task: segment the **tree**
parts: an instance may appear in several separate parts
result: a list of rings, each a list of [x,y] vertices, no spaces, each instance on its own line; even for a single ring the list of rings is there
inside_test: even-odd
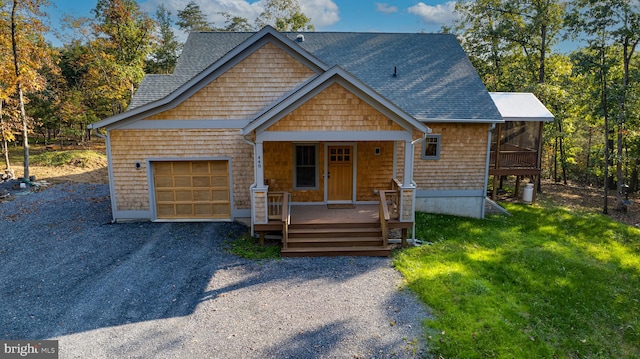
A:
[[[222,28],[218,28],[217,31],[234,32],[250,32],[255,30],[253,26],[249,23],[247,19],[239,16],[234,16],[227,12],[219,12],[219,14],[225,17],[225,26]]]
[[[179,19],[176,23],[180,29],[186,32],[201,32],[214,31],[215,29],[212,23],[207,20],[206,14],[203,13],[199,6],[193,0],[187,4],[183,10],[178,10],[177,15]]]
[[[18,113],[21,125],[24,157],[24,171],[23,176],[25,180],[29,180],[29,121],[25,108],[26,102],[25,93],[38,91],[43,88],[46,81],[37,71],[51,59],[50,48],[45,45],[43,34],[47,30],[41,19],[46,15],[39,10],[48,3],[43,0],[13,0],[9,11],[3,6],[2,16],[3,28],[10,28],[11,60],[11,73],[2,81],[6,87],[15,90],[19,109]]]
[[[255,21],[256,25],[259,27],[263,27],[267,25],[271,25],[278,31],[295,31],[306,30],[313,31],[314,27],[311,23],[311,19],[303,14],[298,0],[267,0],[265,6],[264,10]]]
[[[98,0],[96,8],[92,11],[95,17],[92,27],[94,39],[87,44],[88,50],[83,59],[86,71],[83,81],[84,88],[90,91],[93,103],[101,108],[97,113],[99,117],[107,117],[124,111],[139,83],[143,79],[145,62],[151,52],[152,44],[152,33],[154,26],[153,20],[140,10],[136,0]]]
[[[611,184],[608,173],[612,143],[610,127],[610,112],[609,101],[613,90],[617,88],[618,110],[616,125],[616,169],[617,189],[616,193],[617,201],[616,209],[626,210],[623,198],[623,187],[624,183],[623,170],[624,126],[628,116],[627,109],[627,93],[629,85],[629,67],[637,45],[640,40],[640,16],[637,2],[630,0],[609,0],[605,1],[587,0],[575,0],[572,4],[572,8],[567,17],[567,23],[572,34],[581,35],[586,38],[589,47],[598,53],[601,110],[604,118],[604,152],[605,160],[604,199],[603,212],[608,214],[608,190]],[[610,78],[610,71],[617,65],[621,65],[623,69],[620,81],[616,85]],[[613,47],[618,47],[620,55],[611,56]]]
[[[175,66],[181,46],[176,37],[171,26],[171,12],[166,9],[162,3],[156,11],[156,18],[158,23],[159,33],[156,37],[156,43],[150,59],[146,62],[146,72],[158,74],[170,74]]]

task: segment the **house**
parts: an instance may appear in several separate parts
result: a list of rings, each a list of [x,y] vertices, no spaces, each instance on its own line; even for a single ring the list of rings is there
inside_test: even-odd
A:
[[[490,159],[491,130],[504,120],[454,35],[444,34],[372,33],[280,33],[268,26],[255,33],[191,33],[173,74],[145,76],[127,111],[91,125],[106,130],[113,220],[192,221],[227,221],[247,219],[256,233],[274,230],[283,232],[283,254],[388,254],[387,229],[400,228],[405,239],[407,229],[412,227],[416,210],[483,218]],[[313,224],[304,228],[300,218],[306,216]],[[376,223],[359,223],[358,215]]]

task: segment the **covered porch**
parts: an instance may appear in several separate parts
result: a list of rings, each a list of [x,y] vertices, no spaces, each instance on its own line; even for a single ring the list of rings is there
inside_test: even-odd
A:
[[[413,227],[413,213],[402,214],[403,203],[413,199],[414,193],[405,193],[397,187],[396,189],[379,191],[379,202],[375,204],[357,204],[345,206],[318,204],[291,204],[291,194],[287,192],[268,192],[267,197],[267,223],[253,224],[253,228],[260,236],[260,243],[264,245],[264,235],[268,232],[278,232],[281,236],[282,256],[325,256],[348,255],[388,256],[392,248],[390,242],[397,239],[402,247],[408,246],[407,237],[408,229]]]
[[[531,183],[537,183],[541,173],[542,145],[542,140],[544,123],[553,121],[554,117],[542,103],[532,93],[490,93],[492,98],[503,118],[504,122],[496,125],[491,134],[491,143],[488,173],[493,179],[492,199],[496,199],[498,189],[502,187],[503,180],[508,176],[515,176],[515,191],[514,196],[518,196],[521,178],[530,177]],[[533,191],[533,202],[535,202],[537,191]]]

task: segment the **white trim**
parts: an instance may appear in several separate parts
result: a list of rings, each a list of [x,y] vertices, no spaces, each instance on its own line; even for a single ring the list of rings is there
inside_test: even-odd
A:
[[[112,214],[112,218],[114,221],[118,218],[116,215],[118,211],[117,206],[117,199],[114,184],[114,171],[112,159],[113,159],[112,153],[112,149],[110,131],[107,131],[106,140],[106,151],[108,163],[108,171],[109,185],[111,206]]]
[[[426,134],[430,130],[425,124],[417,120],[396,105],[385,98],[340,67],[336,65],[320,75],[316,77],[289,96],[264,112],[258,116],[247,126],[243,129],[243,133],[249,133],[254,130],[261,132],[303,104],[324,89],[335,83],[338,83],[367,103],[375,108],[409,132],[413,127]]]
[[[325,165],[323,177],[324,179],[324,199],[325,203],[330,204],[355,204],[357,200],[357,143],[353,142],[325,142],[324,155],[324,163]],[[350,146],[352,149],[352,196],[351,200],[347,200],[329,201],[328,197],[329,185],[328,181],[329,153],[328,148],[333,146]]]
[[[404,166],[403,183],[404,187],[410,187],[413,180],[414,164],[414,144],[410,141],[405,141],[405,147]]]
[[[160,157],[146,158],[145,161],[147,168],[148,194],[149,200],[149,208],[151,213],[150,220],[155,222],[159,221],[168,222],[213,222],[234,221],[234,204],[233,177],[233,162],[231,157],[222,157]],[[229,200],[230,218],[218,219],[201,218],[195,219],[159,219],[157,216],[157,210],[155,194],[154,175],[152,165],[153,162],[187,162],[190,161],[228,161],[229,183]]]
[[[450,197],[486,197],[486,192],[482,189],[471,189],[469,190],[417,190],[415,195],[419,198],[427,198]]]
[[[265,131],[257,133],[256,140],[261,142],[274,141],[282,141],[293,142],[297,141],[320,142],[324,142],[328,140],[341,142],[348,141],[392,141],[396,140],[405,141],[411,141],[411,133],[404,131],[312,131],[306,132],[284,131]]]
[[[247,125],[250,121],[245,119],[229,120],[219,120],[212,119],[208,120],[144,120],[134,121],[112,126],[110,129],[189,129],[241,129]]]
[[[88,129],[106,127],[123,120],[132,119],[138,120],[143,117],[147,117],[153,114],[174,108],[195,93],[223,74],[229,69],[246,58],[269,41],[296,58],[317,73],[328,70],[328,66],[299,46],[293,46],[294,42],[270,26],[266,26],[248,38],[239,45],[194,77],[163,98],[89,125]]]
[[[490,155],[493,129],[495,128],[495,124],[490,126],[489,127],[487,140],[486,155],[485,170],[484,185],[485,191],[488,187],[489,175],[490,159]],[[485,192],[483,203],[481,214],[481,218],[483,219],[485,218],[486,196]]]
[[[422,145],[421,152],[421,159],[427,161],[436,161],[440,160],[441,155],[442,143],[442,134],[427,134],[421,141]],[[426,155],[427,143],[427,139],[436,139],[435,146],[436,144],[436,155]]]
[[[491,119],[485,119],[481,118],[473,119],[475,118],[457,119],[433,118],[416,118],[420,121],[424,123],[464,123],[471,124],[494,123],[502,123],[506,122],[502,118],[498,119],[497,118]]]
[[[150,221],[151,219],[151,210],[113,210],[114,216],[114,222],[118,223],[122,222],[131,221],[137,221],[141,220]]]

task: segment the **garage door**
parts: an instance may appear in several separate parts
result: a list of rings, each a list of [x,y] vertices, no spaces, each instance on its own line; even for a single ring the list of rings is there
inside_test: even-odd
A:
[[[229,168],[229,161],[174,161],[172,162],[153,162],[154,181],[157,219],[231,219]]]

